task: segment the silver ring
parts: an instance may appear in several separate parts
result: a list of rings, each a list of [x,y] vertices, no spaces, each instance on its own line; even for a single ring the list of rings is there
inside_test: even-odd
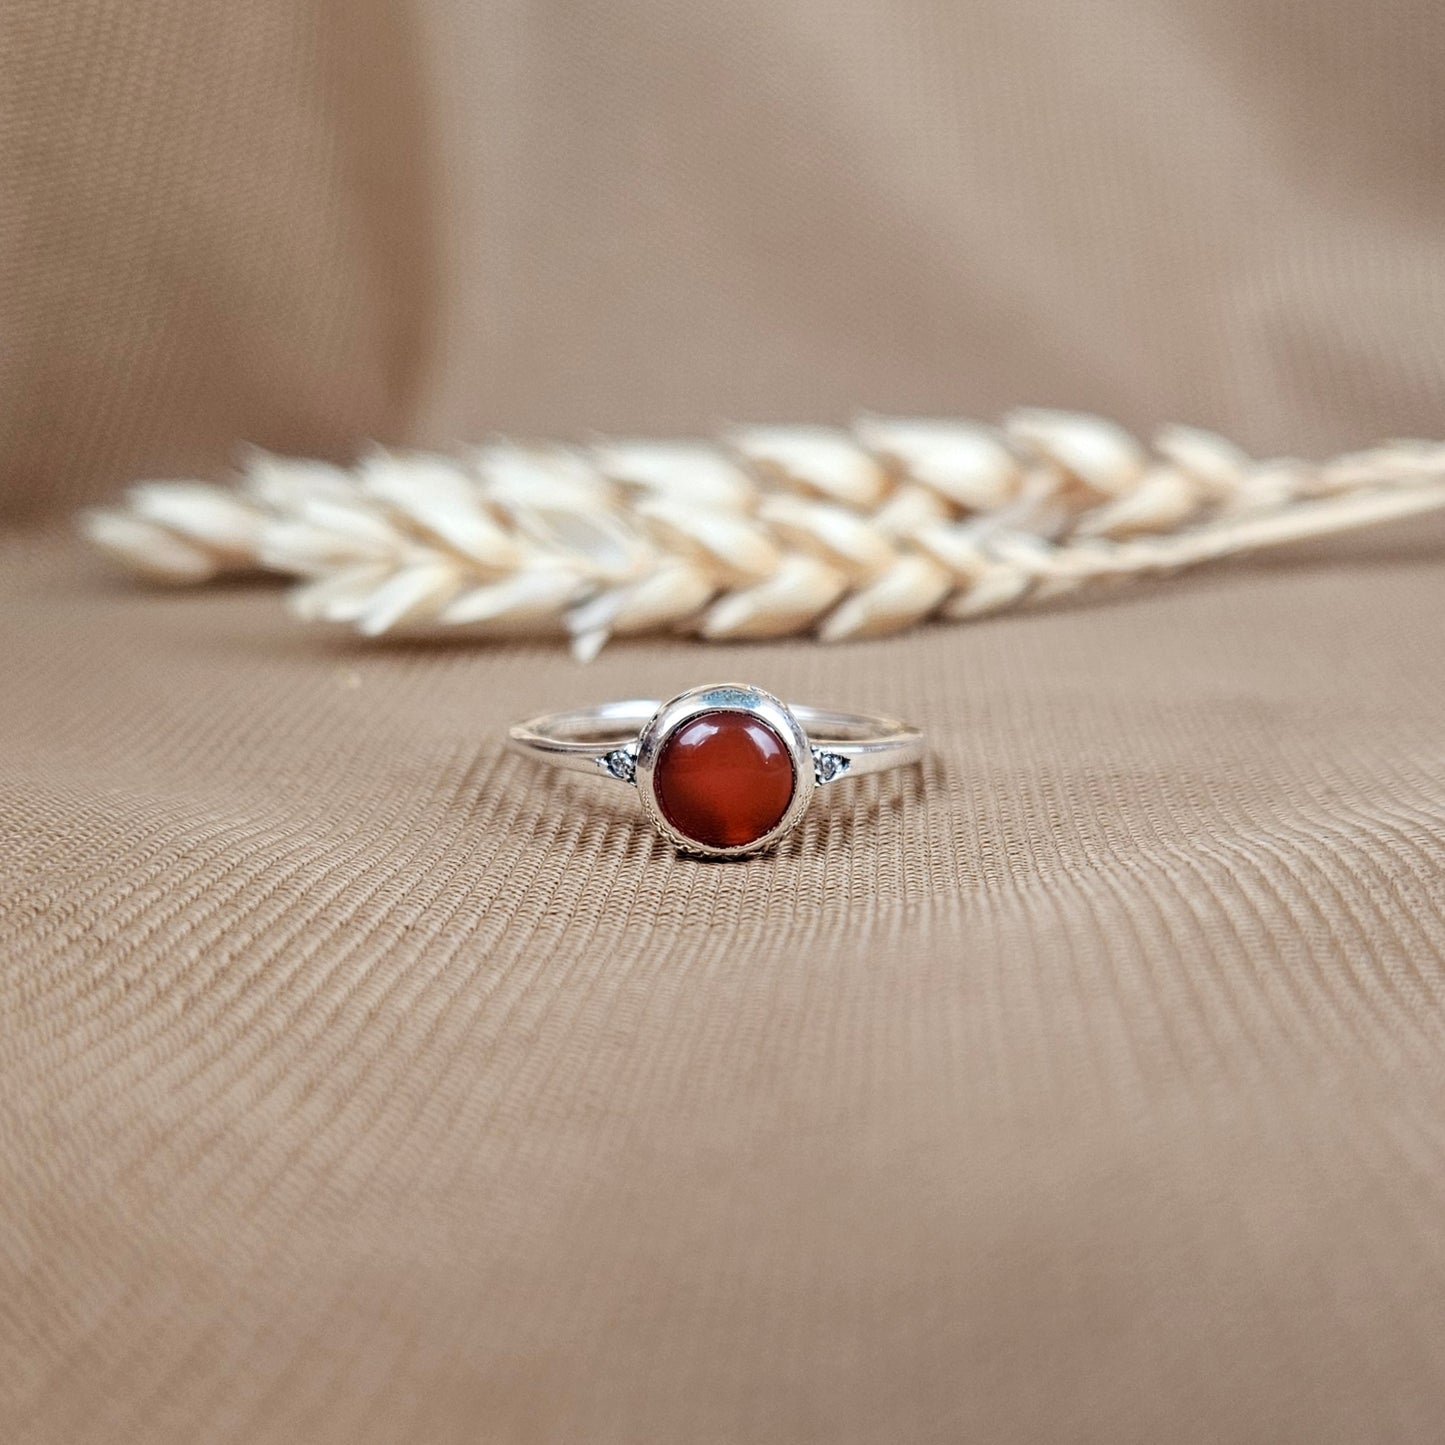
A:
[[[510,727],[508,740],[514,749],[552,766],[605,777],[637,787],[646,813],[661,834],[684,852],[714,858],[741,857],[768,849],[789,833],[806,812],[815,790],[845,777],[884,771],[919,762],[926,751],[921,731],[894,719],[786,704],[761,688],[733,683],[694,687],[663,703],[652,700],[619,701],[545,715]]]

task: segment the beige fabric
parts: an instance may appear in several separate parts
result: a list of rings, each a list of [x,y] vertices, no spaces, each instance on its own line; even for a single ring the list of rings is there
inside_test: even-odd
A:
[[[669,432],[730,418],[841,419],[852,407],[985,414],[1019,402],[1091,405],[1138,426],[1170,418],[1216,424],[1255,448],[1327,449],[1390,433],[1444,432],[1439,175],[1445,20],[1430,0],[1299,5],[1254,0],[549,6],[376,0],[10,0],[0,14],[0,499],[11,522],[0,555],[0,1439],[22,1445],[320,1442],[1436,1441],[1445,1407],[1445,1020],[1445,700],[1439,522],[1063,609],[840,648],[621,645],[584,671],[553,649],[359,646],[291,627],[265,587],[155,597],[112,582],[56,531],[68,507],[140,472],[215,468],[238,441],[343,454],[363,435],[441,443],[485,432]],[[742,676],[802,701],[904,712],[929,727],[935,750],[921,773],[841,786],[776,858],[728,867],[677,860],[645,830],[625,789],[533,770],[499,746],[513,716],[606,696],[667,692],[710,677]]]
[[[665,3],[627,0],[556,10],[532,0],[9,0],[0,10],[0,130],[5,157],[0,253],[0,503],[22,517],[103,492],[139,473],[218,467],[240,440],[349,456],[361,436],[448,444],[496,429],[546,435],[708,429],[719,420],[834,420],[861,408],[988,416],[1018,403],[1082,405],[1144,428],[1169,419],[1219,426],[1253,449],[1325,451],[1394,433],[1440,434],[1445,303],[1440,172],[1445,15],[1434,0],[1033,0]]]

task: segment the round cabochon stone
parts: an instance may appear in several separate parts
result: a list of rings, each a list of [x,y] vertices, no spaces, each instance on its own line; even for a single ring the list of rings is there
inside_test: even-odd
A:
[[[654,788],[663,815],[676,830],[698,843],[715,848],[739,847],[755,842],[777,826],[792,800],[795,784],[792,757],[774,728],[745,713],[719,710],[701,713],[679,726],[664,742],[654,768]]]

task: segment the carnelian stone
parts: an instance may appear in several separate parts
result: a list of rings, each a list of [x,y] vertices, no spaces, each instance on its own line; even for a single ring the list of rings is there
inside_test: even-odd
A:
[[[697,715],[678,727],[665,741],[654,768],[654,786],[661,811],[674,828],[694,841],[715,848],[737,847],[756,841],[777,826],[792,800],[795,784],[792,759],[781,738],[771,727],[747,713],[711,710]]]

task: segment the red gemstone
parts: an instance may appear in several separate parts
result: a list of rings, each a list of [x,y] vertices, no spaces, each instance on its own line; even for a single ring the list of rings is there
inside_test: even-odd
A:
[[[662,813],[676,830],[697,842],[715,848],[735,847],[754,842],[776,827],[792,800],[795,783],[791,755],[776,731],[746,712],[709,711],[697,715],[678,727],[664,743],[654,769],[654,786]]]

